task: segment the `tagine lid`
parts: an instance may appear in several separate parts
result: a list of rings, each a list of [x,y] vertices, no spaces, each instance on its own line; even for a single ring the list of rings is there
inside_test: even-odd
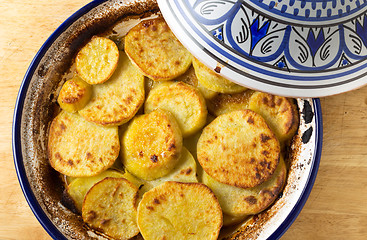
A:
[[[249,88],[267,92],[278,95],[294,97],[320,97],[337,94],[352,90],[367,84],[367,1],[357,0],[230,0],[157,0],[163,16],[174,33],[177,37],[193,55],[209,67],[232,81]]]

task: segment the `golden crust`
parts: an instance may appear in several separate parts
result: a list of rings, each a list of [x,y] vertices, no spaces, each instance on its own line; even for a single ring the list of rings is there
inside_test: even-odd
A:
[[[253,111],[245,109],[221,115],[204,128],[203,132],[198,142],[197,151],[197,157],[200,164],[209,175],[218,181],[222,183],[243,188],[248,188],[256,186],[269,179],[274,172],[279,162],[280,150],[280,145],[277,139],[262,117]]]
[[[206,122],[207,112],[205,100],[199,91],[195,88],[182,82],[165,82],[151,90],[145,104],[145,114],[159,108],[168,111],[173,114],[179,125],[182,133],[182,136],[185,137],[193,134],[202,128]]]
[[[239,93],[229,94],[225,94],[221,93],[217,95],[213,98],[207,101],[207,103],[208,111],[212,114],[216,116],[217,116],[233,111],[247,109],[248,107],[248,102],[250,97],[253,92],[252,90],[247,90]]]
[[[118,156],[120,147],[117,127],[105,128],[86,121],[77,114],[62,111],[54,119],[51,124],[49,132],[48,146],[49,160],[52,167],[59,172],[65,175],[76,177],[94,176],[110,167],[114,162]]]
[[[82,109],[89,101],[91,97],[92,93],[92,87],[87,83],[82,80],[76,75],[71,79],[65,82],[62,87],[59,93],[58,99],[57,100],[61,108],[69,112],[76,112]]]
[[[115,43],[111,40],[107,38],[94,36],[78,53],[75,59],[76,69],[80,77],[85,81],[90,84],[99,84],[104,82],[108,80],[112,75],[117,65],[119,57],[119,53],[118,48]]]
[[[128,58],[124,53],[121,53],[119,63],[117,68],[110,80],[105,83],[93,86],[93,94],[90,102],[78,113],[81,115],[87,120],[103,126],[114,126],[123,124],[130,120],[137,112],[143,104],[145,99],[144,80],[144,76],[132,64]]]
[[[108,177],[97,183],[89,190],[84,199],[82,210],[82,216],[84,221],[93,228],[115,239],[129,239],[137,235],[139,232],[136,222],[136,213],[137,215],[136,203],[138,195],[138,188],[127,180],[123,178],[114,178]]]
[[[254,111],[262,115],[270,127],[276,135],[281,142],[289,140],[295,133],[298,128],[299,122],[299,117],[298,113],[297,108],[292,101],[294,100],[283,97],[271,95],[271,94],[259,92],[255,92],[249,100],[249,108]]]
[[[203,184],[199,183],[167,182],[155,188],[145,194],[138,207],[138,213],[137,222],[142,235],[146,240],[155,239],[175,239],[179,240],[194,239],[217,239],[222,225],[223,218],[219,203],[211,190]]]
[[[129,125],[122,138],[122,161],[127,170],[138,177],[147,180],[152,180],[163,176],[169,173],[176,165],[180,156],[182,148],[182,135],[178,125],[174,117],[169,112],[159,109],[158,109],[150,113],[135,117]]]
[[[130,58],[146,76],[154,80],[170,80],[175,78],[182,74],[190,67],[192,59],[191,55],[182,45],[173,34],[166,23],[163,18],[152,19],[143,21],[129,31],[125,38],[125,52]]]
[[[230,81],[210,69],[194,57],[192,63],[195,70],[195,73],[198,80],[204,87],[213,91],[223,93],[237,93],[246,90],[246,88]]]
[[[223,184],[215,180],[205,173],[203,175],[203,183],[207,185],[216,195],[224,213],[239,218],[249,215],[257,214],[265,209],[272,204],[282,190],[285,183],[287,170],[283,159],[282,157],[276,170],[269,180],[255,187],[245,189]]]

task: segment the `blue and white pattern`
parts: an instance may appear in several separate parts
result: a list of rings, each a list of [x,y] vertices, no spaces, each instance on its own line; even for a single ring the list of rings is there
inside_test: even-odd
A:
[[[367,15],[363,14],[350,21],[325,27],[299,26],[281,22],[276,19],[267,18],[250,7],[244,6],[243,1],[213,0],[190,1],[186,0],[186,6],[191,7],[195,18],[199,20],[203,28],[215,37],[250,61],[257,61],[282,68],[286,66],[288,71],[299,70],[304,72],[311,71],[321,71],[341,67],[366,58],[367,54]],[[289,23],[295,17],[301,16],[305,21],[312,18],[309,14],[315,14],[316,10],[312,11],[318,5],[324,5],[325,15],[336,16],[340,11],[340,15],[347,15],[346,9],[350,9],[350,5],[356,5],[356,1],[346,3],[345,1],[327,0],[300,1],[292,0],[260,1],[251,1],[258,7],[264,7],[268,10],[279,14],[288,9],[297,12],[296,16],[290,16]],[[298,7],[289,8],[283,7],[289,5]],[[278,64],[281,58],[283,64]]]
[[[353,82],[358,80],[360,85],[361,78],[364,78],[367,65],[367,0],[179,0],[163,1],[175,15],[180,15],[180,25],[191,36],[198,47],[222,64],[229,67],[237,75],[279,87],[311,90],[315,89],[335,87]],[[227,77],[244,85],[248,85],[237,76],[236,78],[229,76]],[[336,91],[330,94],[338,93],[343,91]],[[305,94],[310,97],[315,94]],[[351,89],[358,86],[352,85]],[[176,34],[180,38],[181,34]]]

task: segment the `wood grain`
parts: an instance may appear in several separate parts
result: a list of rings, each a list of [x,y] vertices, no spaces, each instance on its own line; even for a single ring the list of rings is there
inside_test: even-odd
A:
[[[324,130],[323,153],[317,178],[314,187],[308,200],[299,216],[282,238],[283,240],[306,239],[367,239],[367,86],[363,88],[347,93],[321,99],[324,124]],[[80,0],[69,1],[65,0],[37,0],[0,0],[0,104],[0,159],[1,163],[0,172],[0,240],[36,240],[51,239],[31,212],[21,191],[14,168],[11,145],[11,125],[16,97],[23,77],[33,57],[50,34],[70,15],[90,1]]]

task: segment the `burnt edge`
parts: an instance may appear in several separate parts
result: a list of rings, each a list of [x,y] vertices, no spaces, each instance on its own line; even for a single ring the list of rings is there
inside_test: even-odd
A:
[[[56,171],[52,169],[48,161],[47,144],[47,138],[50,124],[55,115],[59,112],[59,108],[56,102],[57,92],[62,83],[62,75],[68,70],[77,51],[94,35],[101,34],[108,31],[117,23],[125,19],[136,17],[143,17],[151,15],[160,11],[155,0],[143,0],[125,3],[122,1],[108,1],[100,4],[76,19],[65,31],[57,30],[54,34],[58,31],[62,31],[46,51],[31,78],[24,105],[21,128],[22,154],[27,177],[30,183],[32,191],[44,212],[47,216],[63,235],[68,239],[96,239],[89,235],[90,229],[86,226],[81,217],[70,210],[70,201],[64,197],[66,189],[60,176]]]

